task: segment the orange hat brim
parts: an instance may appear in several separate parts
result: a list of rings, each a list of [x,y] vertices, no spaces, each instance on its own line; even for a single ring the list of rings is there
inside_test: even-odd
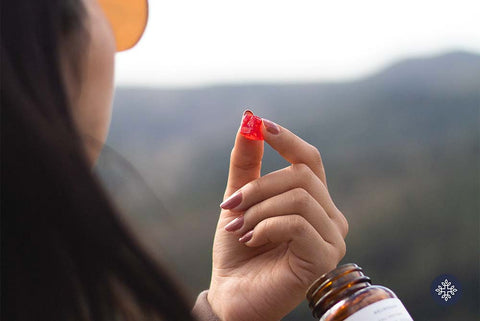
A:
[[[104,12],[112,27],[115,37],[117,51],[123,51],[132,48],[140,39],[143,34],[147,24],[148,18],[148,0],[98,0]]]

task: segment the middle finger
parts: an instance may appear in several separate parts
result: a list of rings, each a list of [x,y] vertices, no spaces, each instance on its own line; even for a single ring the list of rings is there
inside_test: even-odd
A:
[[[220,205],[224,209],[241,212],[262,201],[295,188],[303,188],[322,206],[330,218],[340,222],[343,215],[336,207],[331,198],[327,189],[320,179],[313,173],[309,167],[303,164],[294,164],[286,168],[270,173],[251,182],[245,185],[230,197],[238,200],[232,204],[236,205],[230,208],[227,206],[233,202],[228,203],[229,199]]]

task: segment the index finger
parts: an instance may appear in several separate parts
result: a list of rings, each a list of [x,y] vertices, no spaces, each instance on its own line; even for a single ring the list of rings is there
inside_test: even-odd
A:
[[[307,165],[320,180],[327,186],[326,177],[321,155],[318,149],[314,146],[308,143],[285,128],[267,119],[263,119],[263,132],[265,141],[283,157],[292,164],[301,163]]]

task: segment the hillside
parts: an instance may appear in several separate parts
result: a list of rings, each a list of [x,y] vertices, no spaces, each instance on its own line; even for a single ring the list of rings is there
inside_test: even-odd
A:
[[[150,250],[177,271],[182,282],[192,294],[208,286],[211,244],[228,168],[228,158],[242,112],[247,106],[257,114],[281,124],[319,148],[324,159],[331,195],[350,222],[350,232],[347,238],[348,253],[343,262],[355,262],[362,266],[374,281],[394,289],[416,320],[473,320],[479,313],[479,265],[480,125],[480,56],[463,51],[434,57],[405,60],[367,78],[345,83],[272,84],[246,84],[177,90],[117,88],[111,131],[97,168],[112,194]],[[462,300],[450,309],[439,309],[429,295],[430,283],[438,274],[451,273],[462,282],[464,289]],[[268,148],[264,161],[264,173],[288,165]],[[308,308],[302,306],[284,320],[309,320]]]

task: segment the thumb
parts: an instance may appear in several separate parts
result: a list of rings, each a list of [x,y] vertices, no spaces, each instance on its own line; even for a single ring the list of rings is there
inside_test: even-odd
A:
[[[240,127],[236,135],[235,144],[231,152],[229,172],[227,186],[224,197],[225,199],[247,183],[260,177],[261,171],[261,164],[264,148],[263,140],[251,140],[246,138],[240,134]]]

